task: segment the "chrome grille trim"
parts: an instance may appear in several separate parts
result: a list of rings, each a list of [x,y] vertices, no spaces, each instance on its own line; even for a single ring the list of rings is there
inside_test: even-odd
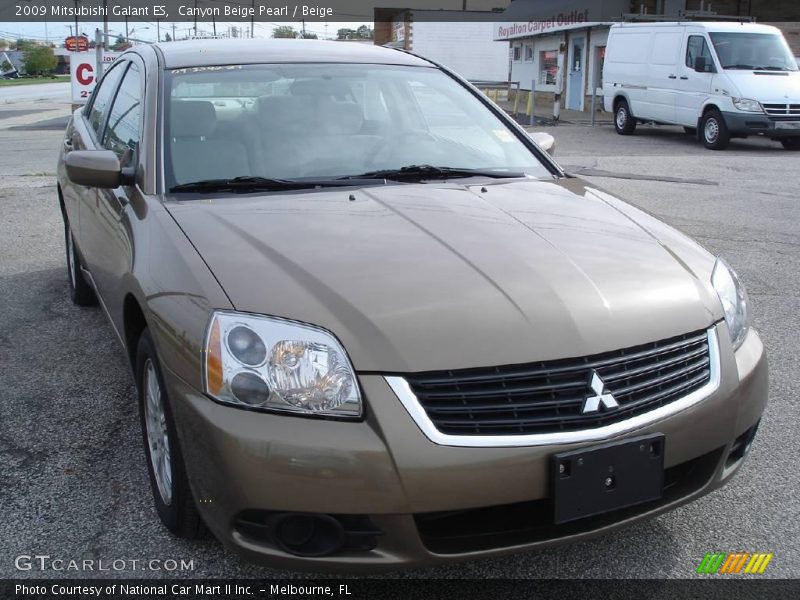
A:
[[[520,447],[600,441],[640,428],[673,415],[698,403],[712,394],[720,387],[720,367],[719,346],[716,327],[712,327],[706,331],[708,346],[709,375],[705,385],[687,394],[647,412],[602,426],[588,429],[555,432],[512,435],[453,435],[439,431],[419,401],[405,378],[398,376],[386,376],[385,379],[414,421],[427,438],[434,443],[443,446],[472,447]],[[673,393],[680,394],[680,388]]]
[[[763,106],[766,113],[771,116],[796,116],[800,117],[800,104],[792,103],[765,103]]]

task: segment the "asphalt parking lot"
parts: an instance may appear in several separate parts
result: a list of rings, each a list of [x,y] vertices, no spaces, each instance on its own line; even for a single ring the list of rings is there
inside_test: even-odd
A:
[[[62,231],[53,171],[62,133],[54,128],[36,128],[34,123],[66,115],[64,107],[28,103],[13,105],[14,111],[39,110],[4,118],[0,107],[0,379],[0,563],[0,577],[91,577],[90,572],[17,571],[16,556],[40,554],[62,559],[192,560],[193,570],[170,572],[127,569],[97,576],[154,577],[298,577],[243,563],[213,539],[196,542],[177,541],[160,526],[152,505],[131,378],[123,355],[100,309],[81,309],[68,302]],[[728,152],[709,152],[677,128],[642,127],[633,138],[618,137],[610,127],[561,126],[545,128],[557,138],[557,157],[569,170],[647,210],[694,237],[713,252],[723,254],[740,273],[750,293],[754,326],[759,330],[769,351],[771,382],[770,403],[750,457],[736,479],[724,489],[666,515],[601,538],[556,549],[398,574],[405,577],[478,578],[691,577],[706,552],[771,552],[775,555],[764,577],[800,577],[800,473],[795,462],[800,453],[800,360],[798,350],[800,302],[800,156],[763,140],[734,141]]]

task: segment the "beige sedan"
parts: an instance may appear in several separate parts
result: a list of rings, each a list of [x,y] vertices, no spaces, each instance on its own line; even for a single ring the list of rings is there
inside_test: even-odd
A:
[[[767,399],[767,366],[763,344],[749,324],[747,294],[731,266],[654,217],[562,171],[542,147],[477,90],[442,66],[392,49],[331,42],[241,40],[140,45],[118,58],[67,128],[58,168],[58,195],[63,213],[71,295],[78,305],[100,303],[126,352],[136,383],[146,457],[158,517],[175,536],[196,537],[206,529],[249,560],[307,570],[374,570],[440,563],[572,541],[655,515],[701,496],[730,481],[747,455]]]

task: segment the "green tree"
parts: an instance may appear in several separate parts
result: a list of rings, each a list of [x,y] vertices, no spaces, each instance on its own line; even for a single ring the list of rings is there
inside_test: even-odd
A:
[[[308,32],[301,34],[302,39],[318,39],[318,37],[316,33]]]
[[[23,38],[18,38],[14,44],[15,49],[19,51],[24,51],[35,48],[36,44],[32,40],[28,40]]]
[[[273,29],[272,38],[297,38],[297,31],[293,27],[286,25],[281,25],[283,26],[278,26]]]
[[[54,72],[58,62],[52,48],[46,47],[37,47],[25,51],[24,58],[24,64],[26,73],[31,76],[40,75],[48,75]]]
[[[7,40],[0,38],[0,51],[2,51],[6,50],[9,46],[9,44]]]
[[[373,39],[373,30],[366,25],[361,25],[356,31],[356,35],[358,39]]]
[[[357,31],[349,28],[342,28],[337,30],[337,39],[339,40],[356,39]]]
[[[114,43],[111,47],[112,50],[117,51],[123,51],[131,47],[131,44],[121,35],[119,35]]]
[[[0,66],[0,73],[7,73],[13,70],[14,70],[14,68],[11,62],[7,60],[4,60]]]

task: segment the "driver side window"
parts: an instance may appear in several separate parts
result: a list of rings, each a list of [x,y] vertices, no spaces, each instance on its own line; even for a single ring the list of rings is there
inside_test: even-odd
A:
[[[713,61],[709,46],[704,37],[699,35],[691,35],[688,40],[686,58],[686,66],[691,69],[694,69],[696,58],[701,57],[705,57],[707,65],[712,65]]]
[[[115,152],[119,158],[121,167],[131,167],[135,162],[140,137],[141,109],[142,94],[141,87],[141,77],[136,63],[132,63],[126,73],[113,102],[103,140],[103,147]]]

